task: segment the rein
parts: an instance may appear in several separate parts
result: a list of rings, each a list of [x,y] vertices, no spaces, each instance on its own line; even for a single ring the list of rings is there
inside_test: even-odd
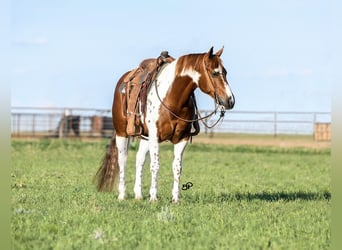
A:
[[[185,122],[191,123],[194,122],[201,121],[206,128],[210,129],[217,125],[223,118],[225,113],[225,109],[223,108],[215,102],[215,110],[210,113],[210,114],[203,117],[201,117],[200,113],[195,100],[195,97],[194,92],[192,96],[191,96],[196,112],[196,117],[200,117],[199,118],[193,119],[185,119],[179,116],[175,113],[164,103],[160,97],[157,86],[157,81],[155,81],[155,86],[156,94],[159,100],[163,106],[165,108],[176,118]],[[220,107],[221,107],[221,111],[219,119],[212,125],[207,125],[209,124],[205,121],[203,120],[206,120],[215,114]]]

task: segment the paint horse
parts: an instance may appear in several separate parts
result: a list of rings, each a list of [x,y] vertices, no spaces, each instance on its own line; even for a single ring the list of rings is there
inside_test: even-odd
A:
[[[174,157],[172,165],[173,175],[172,202],[176,204],[179,200],[180,179],[182,168],[182,161],[183,153],[191,136],[192,122],[194,121],[196,105],[193,98],[195,89],[199,88],[203,92],[211,97],[217,105],[226,110],[232,109],[235,102],[234,96],[228,84],[226,76],[227,72],[223,65],[220,57],[223,51],[223,47],[214,54],[213,47],[206,53],[185,55],[164,66],[153,81],[147,95],[146,111],[143,120],[143,137],[140,141],[138,151],[136,155],[136,172],[134,189],[135,199],[142,199],[142,172],[148,150],[150,155],[151,184],[149,192],[151,201],[157,201],[157,182],[160,165],[159,152],[159,143],[170,140],[174,145]],[[127,113],[125,107],[125,93],[121,92],[124,77],[130,72],[126,72],[119,80],[115,89],[112,111],[113,123],[115,132],[95,178],[98,191],[110,191],[117,176],[119,177],[118,192],[118,200],[124,200],[126,193],[125,177],[129,138],[126,132],[127,120]]]

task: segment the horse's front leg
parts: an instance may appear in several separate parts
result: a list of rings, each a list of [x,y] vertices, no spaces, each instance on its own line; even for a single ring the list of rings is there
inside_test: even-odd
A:
[[[147,154],[149,145],[147,140],[141,139],[139,144],[139,148],[137,153],[136,156],[136,174],[135,183],[134,187],[135,199],[141,199],[143,198],[142,193],[142,175],[143,167],[145,163],[146,155]]]
[[[154,141],[150,136],[149,142],[150,158],[150,162],[151,180],[150,195],[150,201],[157,201],[157,182],[160,165],[159,156],[159,144],[156,138]]]
[[[179,200],[179,187],[180,179],[182,168],[182,161],[183,153],[187,145],[188,141],[182,141],[174,145],[174,158],[172,168],[173,166],[173,173],[174,179],[172,193],[172,201],[173,203],[177,203]]]
[[[125,174],[126,166],[128,151],[128,147],[129,139],[125,137],[116,136],[116,140],[118,152],[118,156],[119,174],[119,184],[118,188],[119,194],[118,199],[120,200],[124,200],[125,198],[126,189],[125,180]]]

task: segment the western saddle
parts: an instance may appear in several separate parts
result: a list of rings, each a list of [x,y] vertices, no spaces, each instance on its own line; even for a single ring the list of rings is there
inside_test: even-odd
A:
[[[169,63],[175,60],[173,57],[169,56],[168,51],[163,51],[158,58],[154,58],[146,59],[141,62],[137,68],[130,71],[123,81],[124,83],[122,91],[126,93],[127,120],[127,127],[126,131],[128,135],[135,136],[139,136],[142,134],[143,126],[141,119],[141,114],[145,114],[147,92],[150,86],[157,74],[161,68],[165,63]]]
[[[122,87],[121,91],[126,94],[127,120],[127,126],[126,131],[127,135],[132,136],[141,136],[143,132],[143,124],[141,120],[141,115],[145,113],[146,109],[146,105],[147,93],[152,83],[163,65],[170,63],[175,60],[173,57],[169,56],[168,51],[162,51],[158,58],[152,58],[143,60],[136,69],[134,69],[128,73],[128,75],[124,78]],[[199,126],[198,121],[192,123],[195,130],[196,135],[199,131]]]

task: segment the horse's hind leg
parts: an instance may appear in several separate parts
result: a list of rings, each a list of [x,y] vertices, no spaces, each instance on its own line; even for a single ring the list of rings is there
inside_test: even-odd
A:
[[[188,141],[182,141],[174,145],[174,158],[172,167],[173,169],[173,173],[174,179],[172,193],[172,201],[173,203],[177,203],[179,200],[179,185],[182,168],[182,161],[183,153],[187,145]]]
[[[136,172],[135,183],[134,187],[135,199],[141,199],[143,198],[142,193],[142,175],[143,167],[145,163],[146,155],[148,151],[148,141],[143,139],[141,139],[139,144],[139,148],[137,153],[136,156]]]
[[[116,136],[116,140],[118,152],[119,175],[119,184],[118,188],[119,194],[118,199],[120,200],[124,200],[125,198],[126,189],[125,180],[125,174],[127,158],[128,151],[128,147],[129,139],[125,137]]]

